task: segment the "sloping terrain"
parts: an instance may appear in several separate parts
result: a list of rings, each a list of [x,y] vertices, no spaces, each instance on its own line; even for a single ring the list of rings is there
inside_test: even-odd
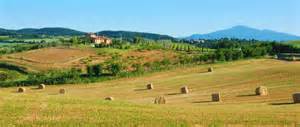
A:
[[[180,68],[173,70],[146,75],[141,77],[131,78],[127,78],[99,83],[57,86],[47,86],[45,90],[35,90],[34,87],[27,87],[27,93],[16,93],[16,88],[5,88],[0,90],[0,125],[20,125],[29,126],[33,125],[62,126],[167,126],[220,126],[224,125],[231,126],[296,126],[300,120],[300,115],[299,104],[292,104],[292,94],[300,90],[300,62],[290,62],[266,59],[259,59],[255,60],[246,60],[229,63],[211,65],[214,67],[214,72],[210,73],[207,72],[208,65]],[[255,88],[262,85],[269,89],[269,96],[255,96]],[[154,105],[153,102],[156,96],[164,96],[167,100],[167,104],[163,105]],[[222,97],[223,102],[216,103],[211,101],[211,93],[220,92]],[[190,94],[180,94],[180,88],[183,86],[188,86],[190,90]],[[154,84],[154,90],[146,90],[146,84],[150,82]],[[68,92],[64,95],[58,94],[59,88],[65,88]],[[104,98],[110,96],[115,97],[115,102],[104,101]]]
[[[41,49],[24,52],[7,55],[1,57],[0,61],[3,61],[11,63],[29,68],[28,70],[37,70],[35,71],[54,69],[59,69],[77,67],[83,66],[84,65],[79,62],[82,58],[83,59],[92,55],[96,55],[96,53],[92,51],[88,50],[84,50],[72,48],[44,48],[46,49]]]
[[[98,64],[110,59],[114,55],[119,54],[122,59],[123,60],[130,63],[142,63],[158,61],[162,60],[164,58],[176,59],[177,54],[175,51],[153,50],[148,51],[148,50],[143,51],[131,50],[122,50],[107,48],[93,48],[85,47],[81,48],[57,47],[55,48],[46,48],[17,53],[6,55],[0,57],[0,62],[5,62],[24,67],[31,71],[42,71],[54,69],[65,69],[78,68],[85,69],[87,64]]]

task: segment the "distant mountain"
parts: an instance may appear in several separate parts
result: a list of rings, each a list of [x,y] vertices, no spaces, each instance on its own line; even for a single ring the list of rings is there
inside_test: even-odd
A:
[[[124,31],[99,31],[101,32],[97,32],[97,36],[98,35],[106,36],[114,38],[119,38],[121,37],[125,39],[132,39],[136,37],[141,37],[149,39],[157,40],[162,39],[166,39],[171,40],[176,39],[172,37],[167,35],[163,35],[151,33],[138,32]]]
[[[300,36],[293,35],[285,33],[278,32],[269,30],[261,30],[252,28],[245,26],[236,26],[231,28],[214,32],[206,34],[195,34],[191,36],[186,38],[187,39],[212,39],[229,38],[248,39],[264,40],[273,41],[281,41],[296,40],[300,40]]]

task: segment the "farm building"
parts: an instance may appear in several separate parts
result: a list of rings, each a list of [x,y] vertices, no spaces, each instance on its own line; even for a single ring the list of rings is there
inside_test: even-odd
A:
[[[112,44],[112,40],[111,39],[104,36],[98,36],[94,33],[90,33],[89,32],[88,37],[91,39],[92,43],[97,44],[101,44],[108,45]]]

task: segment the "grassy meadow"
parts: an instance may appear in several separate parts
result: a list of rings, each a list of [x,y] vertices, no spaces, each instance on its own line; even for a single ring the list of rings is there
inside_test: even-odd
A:
[[[242,60],[233,62],[178,68],[163,72],[158,72],[138,77],[130,78],[125,78],[98,83],[69,85],[46,86],[46,90],[39,90],[34,87],[26,87],[27,91],[24,93],[17,93],[17,87],[0,88],[0,126],[101,126],[105,127],[126,126],[152,127],[161,126],[189,126],[193,127],[210,126],[287,126],[295,127],[300,125],[300,105],[292,103],[292,94],[300,90],[300,62],[291,62],[266,59],[254,59],[252,60]],[[262,85],[268,87],[269,92],[269,96],[255,96],[255,88]],[[153,104],[154,98],[158,96],[165,96],[168,104],[160,105]],[[211,93],[221,92],[223,102],[211,102]],[[183,86],[188,86],[190,90],[190,94],[180,94],[180,88]],[[154,84],[154,90],[146,90],[146,84],[150,82]],[[58,93],[60,88],[65,88],[68,92],[64,95]],[[210,65],[214,67],[214,72],[208,74],[207,69]],[[115,97],[115,101],[107,101],[103,99],[109,96]]]
[[[298,40],[294,41],[289,41],[285,43],[292,45],[296,47],[300,47],[300,41]]]

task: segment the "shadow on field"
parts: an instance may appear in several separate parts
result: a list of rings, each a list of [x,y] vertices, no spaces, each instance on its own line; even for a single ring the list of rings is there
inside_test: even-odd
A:
[[[41,90],[38,88],[31,88],[31,90]]]
[[[62,94],[56,93],[50,93],[47,95],[60,95]]]
[[[207,70],[205,71],[198,72],[199,74],[206,73],[211,73],[209,72]]]
[[[281,103],[270,103],[270,105],[291,105],[296,103],[290,102],[283,102]]]
[[[258,96],[255,94],[247,94],[243,95],[238,95],[235,97],[245,97]]]
[[[13,93],[21,93],[15,90],[10,92]]]
[[[194,103],[209,103],[213,101],[194,101],[196,102],[191,102]]]
[[[180,95],[182,93],[167,93],[169,94],[165,94],[168,95]]]
[[[144,88],[142,89],[136,89],[133,91],[145,91],[149,89]]]

